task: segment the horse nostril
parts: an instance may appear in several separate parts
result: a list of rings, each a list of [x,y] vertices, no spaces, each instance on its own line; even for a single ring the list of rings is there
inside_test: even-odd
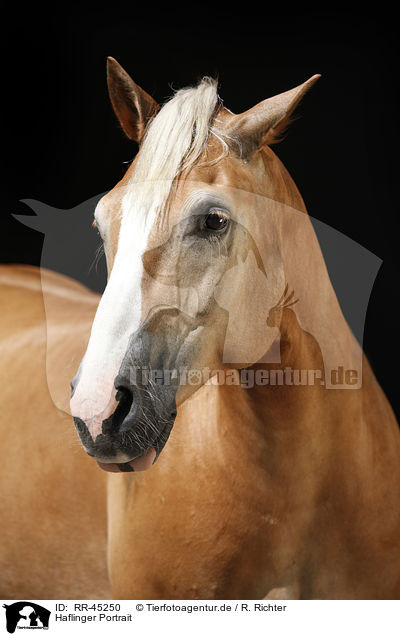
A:
[[[133,402],[133,392],[130,388],[123,386],[118,386],[117,389],[116,398],[118,405],[114,413],[113,418],[113,428],[118,431],[122,432],[131,428],[131,424],[127,426],[127,416],[129,415]],[[123,426],[125,421],[125,427]]]

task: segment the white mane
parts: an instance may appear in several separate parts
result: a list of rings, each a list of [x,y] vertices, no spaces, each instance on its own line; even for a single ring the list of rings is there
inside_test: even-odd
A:
[[[128,187],[123,206],[123,217],[129,215],[134,208],[144,217],[155,217],[154,213],[161,212],[168,198],[173,182],[180,173],[194,164],[205,148],[219,103],[218,98],[216,81],[206,77],[196,87],[181,89],[164,105],[150,124],[143,140]]]

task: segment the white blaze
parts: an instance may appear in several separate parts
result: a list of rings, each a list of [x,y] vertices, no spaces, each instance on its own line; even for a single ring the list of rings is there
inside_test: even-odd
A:
[[[112,414],[116,407],[114,382],[127,349],[130,336],[139,328],[142,314],[141,288],[143,273],[142,257],[147,248],[149,236],[155,219],[163,210],[173,182],[183,168],[193,164],[203,151],[210,131],[210,123],[217,104],[216,83],[206,78],[197,87],[178,91],[174,97],[165,104],[151,123],[142,144],[123,202],[123,210],[118,247],[110,277],[96,313],[87,350],[82,361],[80,375],[71,403],[71,413],[85,422],[94,440],[101,431],[101,422]],[[190,304],[193,305],[193,295],[189,294]]]
[[[93,323],[89,343],[81,367],[81,371],[76,389],[71,401],[71,414],[80,417],[87,425],[93,439],[101,432],[101,422],[112,414],[116,407],[114,381],[119,371],[122,361],[127,349],[130,336],[139,328],[142,310],[141,287],[143,272],[142,256],[146,250],[149,235],[154,219],[154,214],[140,214],[141,210],[130,210],[129,214],[123,215],[117,253],[109,280],[98,307]]]

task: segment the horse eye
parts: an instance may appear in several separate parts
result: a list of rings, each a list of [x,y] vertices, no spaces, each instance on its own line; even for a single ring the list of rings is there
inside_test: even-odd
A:
[[[229,218],[221,211],[216,209],[210,211],[206,216],[204,222],[204,228],[210,231],[215,232],[221,232],[227,228],[229,222]]]

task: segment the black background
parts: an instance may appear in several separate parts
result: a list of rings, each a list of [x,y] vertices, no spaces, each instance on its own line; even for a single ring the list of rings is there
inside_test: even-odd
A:
[[[204,75],[218,77],[223,102],[234,112],[244,111],[262,99],[296,86],[316,72],[323,76],[300,106],[297,119],[284,142],[274,148],[299,187],[310,214],[347,235],[384,260],[370,299],[363,344],[379,380],[399,416],[400,412],[397,383],[398,328],[397,152],[397,20],[379,4],[379,13],[343,10],[303,11],[286,7],[260,13],[255,4],[214,7],[190,5],[180,11],[151,4],[141,8],[109,3],[107,7],[72,4],[46,9],[18,4],[3,14],[2,51],[2,187],[0,261],[39,264],[43,236],[17,222],[10,213],[28,214],[31,210],[19,200],[26,198],[37,199],[57,208],[70,208],[112,187],[120,179],[137,148],[122,136],[107,97],[105,66],[107,54],[116,58],[142,87],[162,103],[177,88],[193,84]]]

